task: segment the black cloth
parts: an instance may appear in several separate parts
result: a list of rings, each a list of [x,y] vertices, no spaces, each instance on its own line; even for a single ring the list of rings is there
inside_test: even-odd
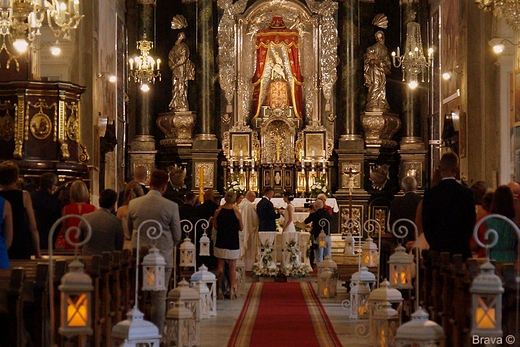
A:
[[[7,200],[11,204],[13,219],[13,243],[8,251],[9,259],[29,259],[34,253],[32,239],[27,216],[23,201],[23,191],[19,190],[10,190],[6,191],[0,191],[0,196]]]
[[[217,222],[218,228],[215,246],[220,249],[235,250],[239,249],[239,230],[240,228],[238,219],[236,216],[234,209],[228,209],[222,208],[219,213],[217,217]]]
[[[193,218],[196,223],[200,219],[210,220],[208,218],[212,217],[219,206],[211,200],[207,200],[194,208]],[[210,246],[210,256],[200,256],[197,252],[196,256],[197,264],[205,264],[209,269],[213,269],[216,267],[217,263],[216,259],[213,255],[213,244],[211,241]],[[200,239],[204,232],[204,230],[202,227],[202,223],[198,223],[196,230],[196,242],[198,243]],[[209,238],[211,239],[212,229],[212,222],[206,231]]]
[[[50,230],[53,225],[61,216],[61,203],[58,198],[45,189],[39,189],[31,194],[32,203],[35,215],[38,230],[40,239],[40,249],[48,249],[48,237]],[[56,228],[59,230],[54,233],[54,242],[58,235],[60,229]]]
[[[461,254],[464,260],[472,256],[471,254],[469,242],[472,235],[476,217],[474,194],[472,190],[463,186],[453,179],[444,179],[441,183],[425,192],[423,203],[422,221],[425,237],[430,246],[430,249],[439,252],[448,252],[452,255],[457,254]]]
[[[180,206],[179,205],[179,210],[180,220],[182,220],[186,219],[194,223],[196,222],[195,217],[195,208],[193,205],[189,204],[184,204]]]
[[[407,192],[404,196],[400,197],[396,197],[391,203],[390,208],[390,218],[389,220],[391,229],[396,220],[404,218],[408,219],[415,223],[416,212],[418,205],[422,199],[422,197],[414,192]],[[397,228],[401,225],[405,226],[409,231],[408,235],[403,239],[403,245],[408,241],[415,240],[414,230],[411,224],[407,223],[399,223],[395,226]]]
[[[263,198],[258,202],[256,210],[258,215],[259,221],[259,226],[258,231],[260,232],[264,231],[271,232],[276,231],[276,221],[280,216],[280,214],[276,213],[273,205],[271,201],[265,197],[261,197]]]
[[[314,238],[317,238],[323,228],[325,235],[330,235],[330,231],[329,229],[332,218],[328,212],[323,208],[313,212],[305,219],[304,223],[307,224],[312,223],[312,234]],[[324,222],[324,226],[322,227],[319,222],[323,219],[326,219],[329,223]]]

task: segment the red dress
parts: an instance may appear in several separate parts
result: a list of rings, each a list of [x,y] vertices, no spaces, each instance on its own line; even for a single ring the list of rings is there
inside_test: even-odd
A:
[[[74,251],[75,247],[67,243],[64,239],[65,231],[72,227],[78,227],[81,221],[80,219],[76,218],[68,218],[62,223],[62,227],[60,233],[56,242],[56,248],[63,248]],[[62,212],[62,216],[74,214],[82,215],[96,211],[96,207],[93,205],[85,203],[73,203],[65,206]],[[71,232],[70,237],[71,241],[78,243],[79,241],[75,236],[76,232]]]

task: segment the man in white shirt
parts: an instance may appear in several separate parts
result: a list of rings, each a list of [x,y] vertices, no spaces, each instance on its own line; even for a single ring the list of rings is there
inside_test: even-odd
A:
[[[256,258],[258,242],[258,216],[255,210],[253,203],[256,197],[256,193],[252,191],[247,191],[245,198],[240,202],[239,209],[242,216],[244,227],[241,233],[243,233],[243,244],[241,244],[240,255],[245,264],[245,271],[251,271]]]

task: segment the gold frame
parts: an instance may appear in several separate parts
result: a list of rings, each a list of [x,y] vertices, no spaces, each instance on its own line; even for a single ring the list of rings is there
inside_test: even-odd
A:
[[[326,148],[326,141],[325,143],[326,138],[324,132],[305,132],[304,143],[305,157],[323,157],[323,153]],[[314,150],[314,156],[311,155]]]
[[[244,158],[248,158],[252,157],[251,146],[251,138],[252,134],[249,132],[235,132],[230,134],[230,144],[231,144],[230,148],[233,152],[233,157],[238,157],[241,150]]]

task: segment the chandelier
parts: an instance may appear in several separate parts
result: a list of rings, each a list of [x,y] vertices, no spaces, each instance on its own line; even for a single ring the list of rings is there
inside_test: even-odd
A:
[[[407,34],[406,32],[405,51],[403,55],[400,54],[400,48],[397,46],[397,54],[392,52],[393,65],[397,68],[401,67],[403,72],[403,77],[402,81],[407,81],[411,89],[417,88],[418,83],[418,75],[421,74],[422,80],[420,81],[424,82],[424,77],[426,70],[430,65],[433,52],[431,48],[428,51],[428,58],[425,57],[423,49],[420,26],[416,21],[410,21],[406,26]]]
[[[84,16],[80,14],[79,4],[79,0],[70,0],[66,2],[55,0],[0,0],[0,35],[2,35],[3,42],[0,51],[4,50],[10,55],[6,44],[6,40],[11,42],[18,52],[22,53],[26,50],[29,43],[27,41],[32,42],[36,36],[40,35],[40,28],[46,18],[49,27],[57,38],[62,37],[67,40],[70,39],[70,31],[77,28],[81,20]]]
[[[141,90],[146,92],[150,89],[148,84],[155,83],[155,79],[157,78],[161,80],[160,66],[161,60],[159,59],[156,60],[149,55],[150,50],[153,48],[153,42],[146,40],[146,33],[143,34],[143,39],[137,42],[137,49],[141,52],[140,56],[129,59],[130,71],[129,81],[133,78],[135,83],[141,84]]]
[[[507,24],[514,30],[520,30],[520,2],[517,0],[475,0],[475,2],[479,8],[485,11],[494,12],[495,15],[503,17]]]

